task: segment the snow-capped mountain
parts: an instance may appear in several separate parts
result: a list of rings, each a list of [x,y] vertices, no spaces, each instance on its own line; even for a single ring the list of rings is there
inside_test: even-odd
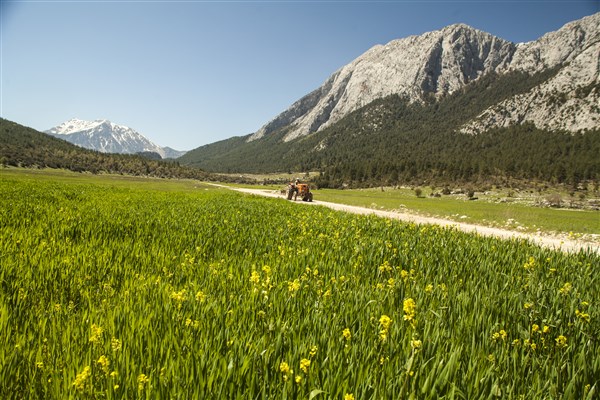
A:
[[[493,72],[501,74],[511,71],[534,73],[557,67],[561,69],[555,77],[526,94],[513,97],[485,112],[476,120],[464,128],[465,132],[473,133],[493,127],[530,121],[542,128],[576,131],[600,125],[600,94],[598,89],[600,62],[600,12],[566,25],[558,31],[547,34],[534,42],[515,44],[463,24],[451,25],[440,30],[396,40],[384,45],[375,46],[349,64],[338,70],[319,88],[300,99],[247,139],[252,141],[279,130],[284,127],[288,128],[284,141],[311,134],[335,123],[353,111],[375,100],[395,93],[412,102],[421,102],[428,96],[438,97],[455,92],[480,77]]]
[[[106,120],[102,120],[88,121],[76,119],[72,119],[44,132],[54,136],[63,139],[81,147],[107,153],[117,153],[134,154],[140,152],[154,152],[159,154],[163,158],[177,158],[185,153],[166,147],[162,147],[157,145],[133,129],[126,126],[116,124]]]

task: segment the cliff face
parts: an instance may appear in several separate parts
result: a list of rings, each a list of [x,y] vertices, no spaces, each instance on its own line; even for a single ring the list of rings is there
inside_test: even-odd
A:
[[[420,102],[427,96],[441,96],[454,92],[470,82],[490,72],[503,73],[516,70],[535,73],[563,65],[556,76],[528,93],[508,100],[484,112],[474,121],[463,128],[463,132],[474,133],[497,126],[530,121],[541,127],[558,128],[574,131],[598,126],[598,90],[600,13],[568,24],[558,31],[549,33],[534,42],[515,44],[462,24],[454,25],[418,36],[413,36],[376,46],[336,72],[319,88],[302,98],[247,139],[255,140],[283,128],[289,128],[283,141],[288,141],[320,130],[336,122],[353,111],[379,98],[395,94],[414,102]]]
[[[536,41],[519,45],[507,70],[518,70],[533,73],[560,66],[558,73],[551,79],[528,92],[504,101],[485,111],[477,118],[463,127],[462,132],[475,134],[494,127],[504,127],[525,122],[533,122],[537,127],[552,130],[562,130],[574,132],[598,128],[600,123],[600,14],[594,15],[566,25],[560,31],[549,33]]]

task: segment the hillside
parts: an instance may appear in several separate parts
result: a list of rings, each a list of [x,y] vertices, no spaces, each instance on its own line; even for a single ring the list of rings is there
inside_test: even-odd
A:
[[[180,166],[178,163],[150,160],[139,156],[102,153],[81,148],[65,141],[35,130],[4,119],[0,119],[0,164],[9,166],[61,168],[81,172],[85,171],[95,173],[101,172],[159,177],[177,178],[212,179],[212,175],[198,169]]]
[[[180,158],[181,163],[219,172],[249,172],[322,171],[321,184],[326,186],[395,184],[403,182],[523,178],[575,184],[583,180],[598,180],[599,172],[600,83],[598,63],[592,62],[600,47],[600,13],[573,22],[530,43],[514,44],[462,24],[376,46],[336,72],[319,88],[299,100],[253,134],[200,147]]]
[[[282,140],[287,130],[245,143],[245,138],[235,138],[198,148],[178,160],[182,163],[197,166],[209,171],[238,172],[304,171],[317,170],[323,172],[319,182],[321,186],[336,187],[343,183],[357,185],[388,184],[427,180],[440,182],[484,178],[521,178],[574,183],[584,180],[600,180],[600,130],[592,130],[582,134],[573,134],[563,131],[549,131],[527,124],[491,129],[478,135],[455,133],[458,128],[490,106],[513,96],[551,78],[557,71],[551,70],[533,75],[516,72],[502,75],[491,74],[467,86],[459,92],[424,104],[412,103],[396,95],[377,100],[351,114],[332,126],[314,134],[289,141]]]

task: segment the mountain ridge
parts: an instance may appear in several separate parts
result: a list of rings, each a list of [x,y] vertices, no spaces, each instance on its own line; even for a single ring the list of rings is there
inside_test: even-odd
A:
[[[300,99],[253,134],[221,141],[194,149],[178,160],[182,163],[213,171],[236,173],[302,172],[320,171],[316,181],[321,187],[364,186],[384,184],[487,180],[503,185],[511,179],[526,179],[577,184],[600,179],[600,109],[598,75],[600,13],[571,23],[534,41],[517,45],[461,24],[375,46],[349,64],[337,70],[318,88]],[[399,57],[395,48],[410,49]]]
[[[285,127],[289,129],[283,140],[288,141],[317,132],[335,123],[351,112],[379,98],[395,94],[405,97],[412,102],[423,102],[427,96],[441,97],[453,93],[472,81],[492,72],[503,73],[517,70],[534,73],[566,63],[583,62],[576,59],[584,52],[589,59],[599,48],[600,12],[577,21],[570,22],[557,31],[548,33],[534,41],[516,44],[463,24],[454,24],[438,30],[391,41],[387,44],[374,46],[353,61],[334,72],[321,86],[300,99],[248,137],[249,142],[263,137]],[[564,116],[560,122],[545,124],[549,127],[555,127],[575,131],[591,123],[580,122],[581,118],[589,120],[594,111],[590,106],[585,106],[587,113],[579,116],[573,124]],[[585,86],[585,77],[575,73],[570,86]],[[523,118],[535,123],[549,118],[546,112],[543,118]],[[592,97],[586,104],[593,103],[597,97]],[[488,121],[484,128],[495,126]]]
[[[154,143],[132,128],[122,125],[117,124],[105,119],[101,119],[90,121],[73,118],[45,131],[46,133],[74,144],[89,149],[99,151],[105,153],[132,154],[150,152],[159,154],[163,158],[177,158],[186,153],[183,151],[179,151],[166,147],[162,147]]]

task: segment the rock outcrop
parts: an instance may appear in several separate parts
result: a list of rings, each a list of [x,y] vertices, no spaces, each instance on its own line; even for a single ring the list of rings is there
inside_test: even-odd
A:
[[[440,30],[393,41],[385,45],[375,46],[352,62],[334,73],[322,86],[301,99],[249,137],[249,142],[287,127],[286,141],[316,132],[336,122],[353,111],[379,98],[396,94],[412,102],[421,102],[428,96],[440,97],[454,92],[469,83],[490,72],[503,73],[511,71],[523,71],[531,74],[562,66],[559,72],[551,79],[528,93],[517,96],[491,108],[463,128],[464,133],[475,133],[492,127],[531,121],[540,127],[576,131],[599,126],[598,94],[600,39],[600,13],[566,25],[558,31],[549,33],[534,42],[516,44],[462,24],[451,25]]]

